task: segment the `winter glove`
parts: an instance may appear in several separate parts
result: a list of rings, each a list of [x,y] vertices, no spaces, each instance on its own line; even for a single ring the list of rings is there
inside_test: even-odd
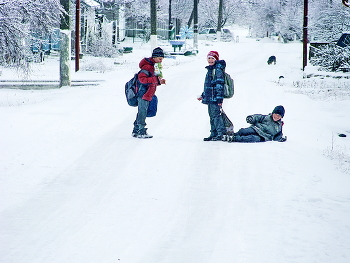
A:
[[[246,117],[246,122],[252,124],[253,124],[253,117],[254,116],[250,115]]]
[[[281,142],[285,142],[287,140],[287,136],[283,136],[285,137],[280,137],[282,138],[278,141]]]

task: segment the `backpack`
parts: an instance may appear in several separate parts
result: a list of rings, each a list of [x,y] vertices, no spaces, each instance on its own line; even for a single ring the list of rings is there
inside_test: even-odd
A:
[[[152,99],[149,103],[148,109],[147,111],[147,115],[145,116],[149,117],[153,117],[156,116],[157,111],[158,99],[156,95],[153,95]]]
[[[138,85],[140,84],[138,80],[138,75],[141,71],[142,72],[146,74],[149,75],[149,71],[143,69],[139,71],[140,72],[134,74],[133,78],[128,81],[125,85],[125,93],[127,102],[129,106],[133,106],[134,107],[138,106],[137,96],[138,90]]]
[[[232,98],[234,94],[234,81],[228,73],[224,72],[224,93],[223,97],[227,99],[228,98]],[[215,69],[213,69],[213,76],[215,76]]]

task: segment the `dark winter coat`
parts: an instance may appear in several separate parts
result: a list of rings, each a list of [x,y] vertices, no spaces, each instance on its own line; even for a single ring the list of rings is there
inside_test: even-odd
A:
[[[279,141],[282,137],[283,136],[282,131],[283,122],[282,120],[276,121],[273,120],[272,115],[271,113],[267,115],[257,114],[247,116],[246,121],[251,124],[252,124],[251,127],[262,137],[267,141]]]
[[[153,58],[145,58],[140,61],[139,65],[140,69],[143,69],[149,72],[149,74],[143,73],[145,72],[140,72],[138,75],[138,79],[141,84],[140,86],[139,84],[138,96],[145,100],[150,101],[152,100],[152,98],[156,91],[156,86],[160,85],[159,78],[154,74],[155,70],[154,66],[155,62],[154,62]]]
[[[224,71],[226,66],[226,62],[223,60],[217,60],[214,65],[212,65],[206,66],[207,72],[205,79],[204,86],[204,90],[201,96],[202,98],[202,103],[207,104],[213,103],[217,104],[221,104],[223,101],[225,77],[224,76]],[[215,69],[215,74],[213,74],[213,69]]]

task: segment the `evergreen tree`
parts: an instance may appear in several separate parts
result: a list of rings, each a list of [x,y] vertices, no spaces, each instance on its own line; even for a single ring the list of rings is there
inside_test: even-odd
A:
[[[320,70],[331,71],[335,72],[336,71],[340,71],[344,69],[350,69],[350,46],[344,47],[340,47],[333,43],[328,45],[315,49],[315,55],[310,59],[310,63],[315,66],[319,66]]]

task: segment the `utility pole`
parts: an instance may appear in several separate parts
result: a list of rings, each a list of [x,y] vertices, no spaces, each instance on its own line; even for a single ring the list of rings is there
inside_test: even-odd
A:
[[[157,47],[157,15],[156,4],[156,0],[150,0],[151,18],[151,34],[150,38],[151,44],[151,50],[152,50]]]
[[[169,11],[168,9],[169,13],[168,22],[168,27],[169,31],[168,38],[170,41],[172,38],[172,31],[173,27],[172,18],[172,0],[169,0]]]
[[[303,68],[302,68],[304,72],[306,65],[307,67],[307,53],[308,35],[308,0],[304,0],[304,13],[303,30]]]
[[[71,41],[70,20],[69,16],[70,12],[70,8],[69,7],[70,1],[68,0],[60,0],[60,2],[63,7],[65,11],[65,14],[61,17],[60,30],[61,35],[60,46],[60,82],[59,86],[61,87],[66,86],[71,86],[70,65],[71,45]]]
[[[80,0],[76,0],[76,17],[75,36],[75,72],[79,71],[79,67],[80,51]]]

